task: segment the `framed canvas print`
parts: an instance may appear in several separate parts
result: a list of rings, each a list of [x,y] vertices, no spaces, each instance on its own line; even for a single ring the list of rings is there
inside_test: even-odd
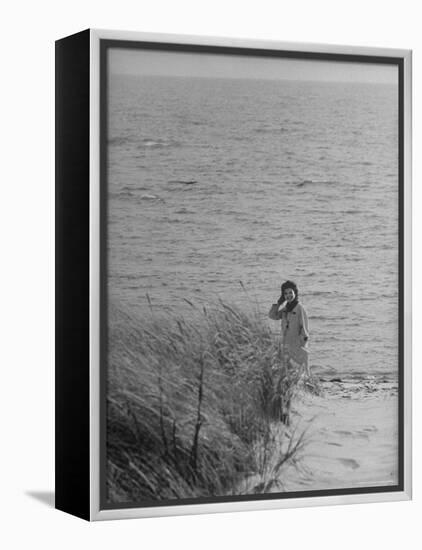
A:
[[[56,508],[90,520],[409,499],[411,495],[411,339],[410,218],[411,180],[411,52],[398,50],[87,30],[56,42]]]

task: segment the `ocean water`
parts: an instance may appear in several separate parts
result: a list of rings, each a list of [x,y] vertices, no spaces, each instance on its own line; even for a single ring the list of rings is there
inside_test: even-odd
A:
[[[301,300],[309,315],[311,366],[346,374],[397,373],[398,353],[398,110],[397,87],[393,85],[162,77],[111,76],[109,84],[108,204],[108,290],[111,302],[148,314],[147,293],[154,307],[164,313],[172,309],[189,316],[191,310],[184,299],[209,306],[219,297],[242,307],[253,301],[276,334],[280,325],[266,317],[271,304],[278,299],[282,280],[293,279],[299,286]]]

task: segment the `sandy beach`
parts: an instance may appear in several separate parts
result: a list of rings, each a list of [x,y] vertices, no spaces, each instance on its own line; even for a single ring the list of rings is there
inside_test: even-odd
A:
[[[398,409],[397,384],[387,380],[381,381],[369,378],[363,381],[328,381],[322,383],[322,395],[318,396],[303,393],[298,396],[293,412],[292,425],[297,434],[307,428],[306,442],[296,463],[286,466],[282,473],[282,482],[286,491],[312,490],[388,485],[397,484],[398,444]]]
[[[274,438],[280,444],[274,453],[273,468],[280,458],[280,450],[285,454],[290,441],[294,443],[305,430],[303,444],[294,457],[286,462],[279,471],[277,483],[271,487],[270,492],[288,492],[396,485],[398,481],[398,439],[397,435],[398,423],[398,409],[397,382],[368,376],[365,380],[346,380],[338,378],[322,381],[320,396],[300,390],[293,401],[290,427],[286,428],[281,424],[274,425]],[[259,476],[253,476],[244,482],[242,490],[248,492],[259,484]]]

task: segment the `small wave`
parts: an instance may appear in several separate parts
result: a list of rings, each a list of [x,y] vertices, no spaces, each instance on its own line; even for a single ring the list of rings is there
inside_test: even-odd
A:
[[[217,185],[213,184],[215,185],[210,185],[205,187],[201,190],[204,195],[220,195],[225,193],[226,191]]]
[[[165,202],[164,199],[163,199],[157,195],[151,194],[144,194],[137,198],[139,198],[139,200],[146,201],[152,201]]]
[[[127,200],[136,199],[141,199],[147,197],[154,197],[156,196],[145,192],[151,191],[149,187],[142,186],[140,187],[134,188],[127,186],[125,186],[119,190],[115,190],[110,192],[110,196],[122,199],[129,199]],[[143,192],[142,196],[138,195]]]
[[[112,146],[120,146],[125,145],[133,140],[129,137],[125,136],[116,136],[108,139],[108,144]]]
[[[270,133],[274,132],[275,129],[274,128],[264,127],[257,127],[259,128],[255,128],[254,131],[256,133]]]
[[[180,121],[188,125],[197,126],[207,126],[209,123],[204,120],[202,120],[190,118],[190,116],[186,114],[177,113],[173,116]]]
[[[150,189],[149,187],[145,186],[134,187],[128,186],[123,186],[120,191],[122,193],[133,193],[145,191],[149,191]]]
[[[123,199],[127,199],[129,200],[134,198],[134,194],[132,192],[128,191],[120,191],[118,192],[110,192],[109,196],[112,198]]]
[[[386,381],[397,381],[398,373],[394,371],[390,371],[379,369],[373,369],[370,374],[364,370],[355,370],[351,372],[348,372],[346,378],[354,379],[358,379],[375,380],[380,379]]]
[[[138,149],[145,149],[164,148],[177,147],[181,145],[180,142],[174,140],[156,139],[152,139],[146,138],[141,140],[138,144]]]
[[[189,210],[188,209],[183,207],[184,208],[178,209],[180,210],[175,211],[175,214],[196,214],[196,212]]]
[[[151,276],[150,275],[143,273],[139,273],[135,274],[131,274],[119,275],[117,276],[119,279],[131,281],[138,281],[141,279],[147,279]],[[147,261],[150,259],[146,259]]]
[[[316,291],[312,292],[313,297],[314,296],[333,296],[333,291]]]
[[[326,315],[310,315],[309,318],[311,320],[315,320],[332,321],[336,321],[334,322],[341,321],[345,321],[349,318],[343,316],[337,317]]]
[[[284,127],[273,128],[273,127],[267,128],[269,127],[260,127],[255,129],[254,128],[254,132],[260,134],[269,134],[284,133],[288,132],[288,129]]]
[[[176,184],[189,185],[193,185],[199,182],[196,182],[198,181],[193,179],[191,180],[186,180],[176,179],[174,180],[169,180],[168,183],[171,184]]]
[[[339,183],[333,180],[321,180],[305,179],[298,182],[292,182],[298,187],[302,187],[306,185],[334,185]]]
[[[117,193],[111,193],[112,196],[121,199],[127,200],[131,200],[136,202],[141,201],[161,202],[165,203],[165,200],[157,195],[153,194],[145,193],[141,195],[137,193],[130,191],[122,191]]]
[[[392,299],[395,298],[393,295],[385,293],[371,293],[367,295],[352,296],[349,298],[355,302],[366,301],[373,301],[388,298]]]
[[[161,221],[167,222],[171,224],[189,224],[190,222],[189,220],[178,218],[172,218],[166,217]]]

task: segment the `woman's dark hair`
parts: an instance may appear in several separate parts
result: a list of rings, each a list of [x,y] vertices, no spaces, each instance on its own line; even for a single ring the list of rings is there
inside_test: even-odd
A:
[[[280,299],[282,303],[284,300],[284,294],[285,290],[289,288],[293,290],[295,294],[296,299],[298,298],[299,294],[299,292],[296,284],[292,281],[289,280],[284,282],[281,286],[281,295]]]

